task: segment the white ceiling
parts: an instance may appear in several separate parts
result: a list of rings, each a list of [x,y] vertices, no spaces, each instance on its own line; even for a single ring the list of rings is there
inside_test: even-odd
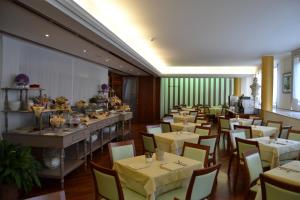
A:
[[[131,18],[137,26],[141,28],[145,37],[149,39],[153,37],[155,39],[153,43],[160,57],[170,66],[220,66],[243,65],[259,65],[261,55],[280,54],[300,47],[300,28],[299,24],[300,14],[300,0],[121,0],[111,0],[117,3]]]

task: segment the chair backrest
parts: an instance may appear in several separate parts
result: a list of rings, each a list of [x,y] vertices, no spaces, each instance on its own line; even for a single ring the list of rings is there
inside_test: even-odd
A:
[[[246,131],[242,129],[238,130],[234,130],[230,131],[230,140],[233,151],[237,150],[236,149],[236,138],[239,138],[246,139]]]
[[[268,120],[266,125],[270,127],[274,127],[278,129],[279,133],[281,133],[282,126],[282,122],[280,121],[274,121]]]
[[[26,199],[24,200],[66,200],[65,193],[64,191],[57,191],[59,192],[55,192],[42,195]]]
[[[234,130],[245,130],[246,132],[246,137],[247,139],[252,138],[252,130],[251,126],[244,126],[238,125],[234,125]]]
[[[155,138],[153,134],[151,134],[140,132],[140,133],[142,137],[143,145],[144,153],[146,152],[155,153],[155,151],[157,147],[155,140]]]
[[[202,162],[204,167],[205,167],[208,165],[208,161],[209,149],[211,147],[202,145],[192,143],[184,142],[183,151],[182,156],[185,157],[196,160]]]
[[[260,174],[263,173],[263,169],[262,165],[259,151],[257,149],[253,149],[245,152],[243,152],[243,160],[244,160],[248,175],[249,179],[249,186],[256,184],[256,182],[259,178]]]
[[[252,125],[261,126],[263,122],[264,121],[260,118],[253,118]]]
[[[171,126],[170,122],[161,122],[161,126],[162,130],[163,133],[170,132],[172,132]]]
[[[221,164],[217,164],[217,165],[210,167],[202,169],[196,170],[194,170],[187,190],[186,196],[185,200],[203,199],[207,198],[211,196],[216,186],[216,182],[218,174]]]
[[[135,148],[134,141],[132,140],[126,140],[128,141],[123,141],[119,142],[109,143],[108,145],[110,157],[111,166],[113,166],[113,163],[114,161],[123,159],[133,157],[135,156]]]
[[[205,106],[204,109],[204,113],[206,114],[210,114],[210,108],[207,106]]]
[[[300,141],[300,130],[289,130],[288,135],[287,139],[288,138],[290,140]]]
[[[286,126],[282,126],[281,133],[279,135],[280,138],[287,139],[288,135],[288,133],[292,128],[293,127],[288,125]]]
[[[206,136],[210,135],[211,131],[211,128],[210,128],[199,126],[198,125],[196,126],[195,127],[194,133],[199,134],[201,136]]]
[[[236,147],[239,158],[241,159],[243,158],[242,155],[244,152],[254,149],[258,149],[259,151],[259,145],[257,141],[255,141],[244,139],[238,137],[235,139],[236,143]]]
[[[201,123],[201,127],[207,128],[211,128],[212,126],[212,124],[208,122],[206,123]]]
[[[281,200],[285,199],[292,200],[299,200],[300,198],[300,186],[281,181],[270,177],[263,174],[261,174],[260,177],[262,193],[262,200]]]
[[[205,116],[201,117],[199,117],[199,116],[195,118],[195,123],[198,124],[207,123],[208,121]]]
[[[197,116],[198,112],[199,111],[191,111],[190,110],[189,115],[193,116]]]
[[[216,146],[218,135],[209,135],[207,136],[199,136],[198,143],[198,144],[208,146],[210,147],[210,152],[208,153],[213,154],[214,154],[216,150]]]
[[[159,124],[155,125],[147,125],[146,127],[147,133],[152,134],[158,134],[163,132],[162,129],[161,125]]]
[[[221,117],[219,117],[219,127],[221,130],[224,129],[230,130],[231,129],[230,126],[230,122],[229,118]]]
[[[104,197],[105,199],[116,200],[123,200],[124,198],[122,189],[118,175],[116,171],[110,169],[104,168],[90,161],[92,173],[95,186],[95,190],[96,192],[95,196],[96,198],[94,199],[99,199],[99,197]]]

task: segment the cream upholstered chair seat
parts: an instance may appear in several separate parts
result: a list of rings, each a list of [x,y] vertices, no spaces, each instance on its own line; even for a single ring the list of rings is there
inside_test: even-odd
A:
[[[206,167],[208,163],[208,159],[209,151],[210,147],[208,146],[201,145],[192,143],[184,142],[183,151],[182,156],[185,157],[199,161],[203,163],[203,167],[204,165]]]
[[[114,161],[128,158],[136,156],[135,155],[135,150],[134,141],[132,140],[126,140],[128,141],[123,141],[119,142],[109,143],[108,146],[110,157],[111,166],[113,166],[113,163]]]
[[[163,194],[157,197],[158,200],[172,200],[177,199],[182,200],[189,199],[193,200],[197,199],[204,199],[211,196],[216,183],[216,178],[218,175],[219,169],[221,165],[219,164],[214,166],[207,168],[196,170],[193,171],[193,174],[190,182],[188,188],[186,188],[182,187]]]
[[[153,153],[155,152],[157,147],[154,136],[153,134],[143,133],[142,132],[140,133],[142,137],[143,145],[144,152],[148,152]]]

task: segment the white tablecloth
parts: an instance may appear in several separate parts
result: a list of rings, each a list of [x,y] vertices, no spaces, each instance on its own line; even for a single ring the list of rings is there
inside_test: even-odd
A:
[[[279,166],[280,162],[280,160],[286,160],[298,158],[300,150],[300,142],[279,138],[276,140],[272,139],[271,141],[269,137],[261,137],[259,138],[254,138],[251,140],[255,140],[259,142],[260,153],[261,155],[261,159],[265,161],[270,162],[272,168]]]
[[[173,153],[179,155],[183,154],[182,153],[183,147],[184,142],[197,143],[198,141],[199,136],[200,135],[189,132],[169,132],[171,133],[167,133],[159,134],[155,135],[155,140],[158,147],[160,149],[166,152]]]
[[[237,125],[248,126],[252,125],[253,119],[237,118],[231,118],[230,121],[230,125],[232,130],[234,130],[234,125]]]
[[[173,119],[174,123],[182,122],[186,122],[185,121],[194,123],[195,122],[195,118],[197,117],[191,115],[187,115],[173,114]]]
[[[177,131],[181,131],[194,132],[195,128],[196,124],[197,125],[196,123],[192,123],[188,122],[189,123],[171,123],[172,131],[176,132]]]
[[[268,137],[272,136],[277,138],[279,134],[279,130],[276,128],[275,127],[261,126],[252,125],[251,128],[252,126],[252,134],[254,138],[257,137],[266,137],[266,136]]]
[[[188,185],[190,179],[192,174],[193,170],[203,168],[203,164],[201,162],[169,153],[165,153],[164,161],[159,161],[155,159],[155,153],[153,156],[153,161],[146,165],[145,162],[145,157],[144,155],[126,159],[115,161],[114,165],[114,169],[118,172],[122,185],[126,185],[129,188],[145,196],[145,199],[154,199],[158,195],[176,188],[182,186]],[[179,160],[187,166],[178,165],[179,169],[173,170],[168,170],[164,168],[164,164],[179,165],[174,163]],[[138,166],[146,166],[139,169],[134,168],[133,165]]]
[[[293,184],[297,186],[300,186],[300,161],[293,161],[286,164],[268,171],[264,173],[266,175],[275,179],[288,183]],[[255,200],[260,200],[262,199],[261,188],[260,186],[257,192]],[[290,171],[288,170],[291,169]]]

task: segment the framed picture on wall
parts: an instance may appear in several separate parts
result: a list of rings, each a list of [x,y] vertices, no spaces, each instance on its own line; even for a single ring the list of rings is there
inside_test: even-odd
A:
[[[292,75],[289,71],[288,73],[284,73],[282,76],[282,92],[285,93],[291,93],[292,79]]]

